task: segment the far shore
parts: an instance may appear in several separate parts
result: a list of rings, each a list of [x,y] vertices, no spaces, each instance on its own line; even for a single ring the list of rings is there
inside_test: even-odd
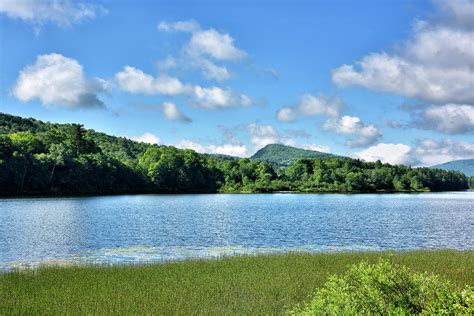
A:
[[[223,195],[227,194],[244,195],[260,195],[283,194],[309,194],[322,195],[326,194],[349,195],[363,195],[392,194],[411,194],[442,193],[470,192],[474,192],[474,189],[465,189],[467,190],[449,191],[387,191],[365,192],[349,192],[327,191],[322,192],[314,191],[304,192],[306,191],[283,191],[261,192],[190,192],[168,193],[140,192],[118,193],[81,194],[50,194],[52,195],[38,194],[12,195],[0,195],[0,199],[10,199],[33,198],[80,198],[108,196],[126,196],[149,195],[170,196],[193,195]]]

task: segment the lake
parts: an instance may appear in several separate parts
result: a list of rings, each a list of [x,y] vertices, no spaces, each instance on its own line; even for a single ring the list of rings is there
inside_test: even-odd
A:
[[[62,198],[34,198],[0,199],[0,270],[7,270],[13,267],[29,267],[44,263],[94,263],[103,264],[156,262],[191,258],[203,258],[237,254],[249,254],[290,251],[311,251],[379,250],[390,249],[399,250],[445,248],[474,250],[474,192],[462,192],[410,194],[229,194],[183,195],[136,195]]]

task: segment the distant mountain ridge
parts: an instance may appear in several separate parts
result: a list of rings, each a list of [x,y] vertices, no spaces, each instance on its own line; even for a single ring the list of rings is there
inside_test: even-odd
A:
[[[283,166],[289,166],[294,164],[298,160],[302,158],[323,158],[321,159],[339,157],[336,155],[330,154],[317,151],[298,148],[280,144],[269,144],[257,151],[254,155],[249,158],[252,160],[263,161],[271,163],[276,165]]]
[[[462,160],[458,160],[452,161],[436,165],[430,167],[432,168],[436,168],[445,170],[458,171],[462,172],[463,173],[468,176],[474,176],[474,159],[466,159]]]

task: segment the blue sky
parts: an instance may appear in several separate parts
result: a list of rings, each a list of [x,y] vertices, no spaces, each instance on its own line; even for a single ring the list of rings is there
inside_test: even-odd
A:
[[[144,141],[189,148],[204,152],[249,156],[267,143],[280,143],[365,159],[417,165],[429,165],[456,159],[474,158],[474,3],[467,0],[443,1],[216,1],[74,1],[0,0],[0,112],[55,122],[76,122],[99,131]]]

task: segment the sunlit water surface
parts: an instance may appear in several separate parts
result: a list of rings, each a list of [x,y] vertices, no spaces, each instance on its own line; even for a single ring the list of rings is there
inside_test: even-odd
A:
[[[364,194],[354,195],[332,194],[274,194],[234,195],[221,194],[203,195],[142,195],[66,198],[46,198],[0,199],[0,270],[7,270],[13,267],[33,267],[44,263],[62,264],[95,263],[102,264],[155,262],[193,258],[219,257],[225,255],[296,251],[319,252],[323,251],[395,249],[399,250],[445,248],[474,250],[474,192],[451,192],[447,193],[404,194]]]

